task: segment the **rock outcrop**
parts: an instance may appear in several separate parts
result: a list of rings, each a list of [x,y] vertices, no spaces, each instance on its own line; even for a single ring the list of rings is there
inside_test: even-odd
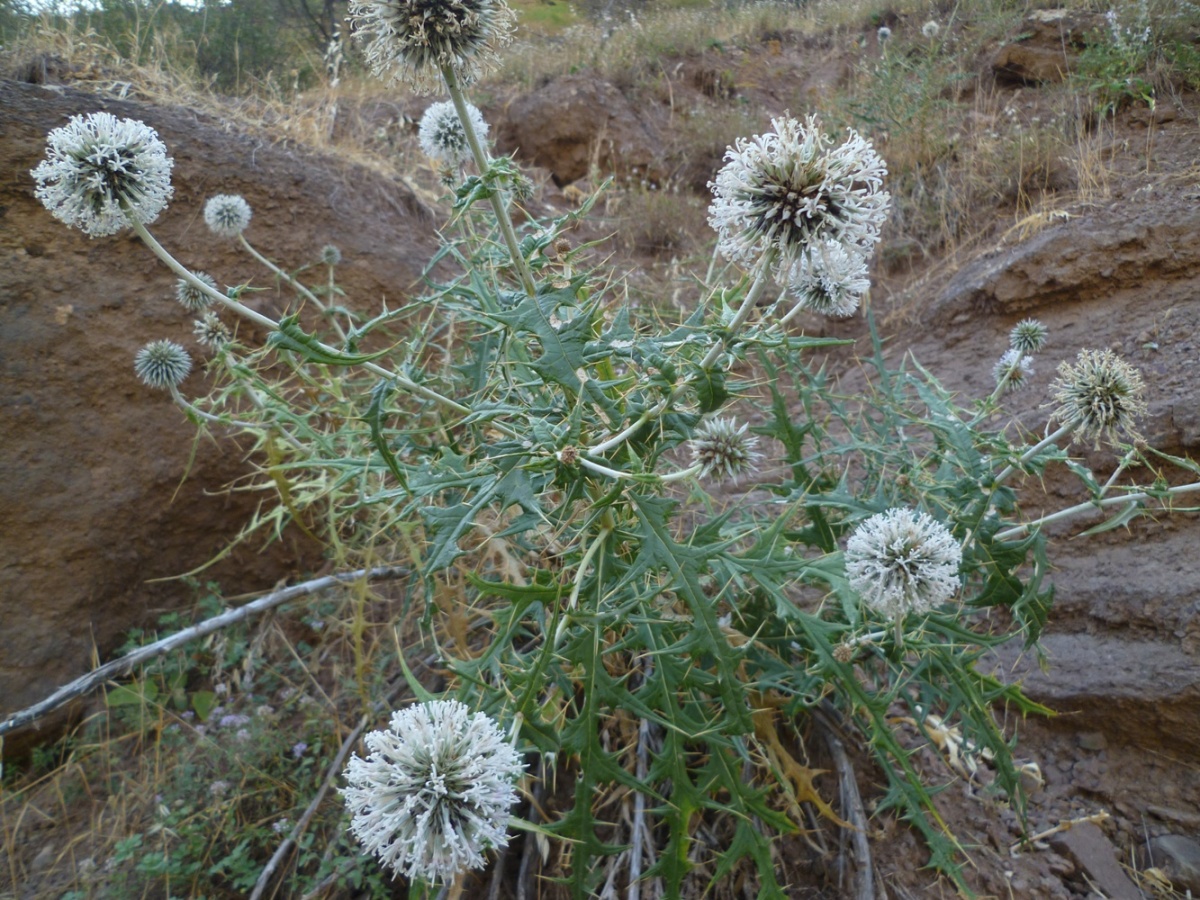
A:
[[[339,274],[351,301],[366,309],[401,299],[411,290],[434,246],[423,210],[409,190],[367,170],[297,152],[184,110],[108,99],[68,88],[0,81],[0,431],[0,715],[24,708],[111,654],[125,631],[191,599],[180,581],[151,582],[185,573],[214,557],[241,530],[257,501],[252,496],[222,493],[223,487],[249,471],[243,448],[226,438],[195,440],[195,430],[165,394],[143,386],[133,374],[132,356],[147,340],[171,337],[199,350],[191,339],[191,316],[173,300],[174,277],[130,234],[92,240],[54,220],[36,200],[30,170],[44,155],[46,134],[73,115],[99,110],[143,120],[156,129],[174,157],[174,198],[153,231],[187,265],[213,274],[221,284],[274,283],[248,256],[209,234],[200,215],[206,196],[240,192],[254,208],[248,238],[290,268],[313,260],[326,242],[340,246],[345,260]],[[264,550],[252,545],[205,573],[233,593],[261,589],[321,565],[321,548],[293,536]],[[277,314],[287,298],[272,289],[254,295],[254,302]],[[203,391],[204,374],[196,369],[183,386],[184,394]],[[6,755],[24,744],[19,734],[5,740]]]

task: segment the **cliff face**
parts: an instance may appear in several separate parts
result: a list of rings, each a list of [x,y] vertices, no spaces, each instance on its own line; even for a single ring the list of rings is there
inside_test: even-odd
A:
[[[190,571],[213,558],[244,525],[257,502],[252,496],[222,493],[223,488],[250,470],[242,449],[229,439],[200,439],[164,393],[142,386],[132,371],[133,354],[147,341],[171,337],[198,351],[191,338],[192,316],[173,300],[174,278],[131,233],[94,240],[53,220],[36,199],[29,171],[44,157],[46,133],[77,114],[100,110],[143,120],[157,130],[174,158],[175,197],[153,231],[187,266],[211,273],[222,284],[271,283],[255,262],[207,232],[201,216],[204,199],[216,193],[241,193],[255,212],[247,234],[290,268],[313,261],[325,243],[337,243],[346,261],[338,272],[351,301],[369,309],[407,296],[434,248],[430,224],[410,191],[367,170],[264,142],[182,109],[116,101],[77,90],[0,81],[0,448],[0,715],[23,708],[110,655],[124,632],[190,600],[190,592],[178,581],[154,582]],[[321,566],[321,549],[295,535],[270,547],[248,546],[205,573],[233,593],[257,590]],[[270,290],[255,294],[253,302],[277,314],[284,298]],[[197,366],[184,386],[185,392],[202,390],[203,373]],[[7,739],[6,755],[39,735]]]

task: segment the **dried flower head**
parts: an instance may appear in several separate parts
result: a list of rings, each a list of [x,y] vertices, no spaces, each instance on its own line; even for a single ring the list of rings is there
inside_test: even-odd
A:
[[[419,128],[419,139],[422,149],[428,156],[451,165],[458,165],[471,156],[471,151],[464,128],[453,103],[447,101],[431,104],[422,117]],[[479,110],[472,104],[466,103],[468,117],[477,137],[482,142],[488,132],[488,126]]]
[[[359,39],[366,42],[366,58],[374,74],[381,78],[390,73],[391,80],[405,82],[420,93],[430,93],[440,85],[442,67],[448,68],[461,86],[468,85],[498,64],[497,49],[510,41],[515,15],[503,0],[351,0],[349,10]]]
[[[778,250],[776,273],[782,281],[801,256],[828,243],[840,244],[846,251],[867,255],[879,237],[880,228],[886,219],[890,198],[881,185],[887,169],[868,141],[851,129],[845,142],[837,146],[820,129],[816,117],[811,116],[803,123],[788,117],[772,119],[773,132],[740,140],[725,153],[726,163],[710,186],[715,196],[709,208],[709,223],[718,233],[718,250],[727,258],[752,264],[770,247]]]
[[[47,139],[47,157],[31,173],[37,182],[36,196],[55,217],[93,237],[115,234],[137,222],[149,224],[155,221],[173,194],[170,179],[173,162],[154,130],[140,121],[118,118],[108,113],[98,112],[72,117],[66,125],[51,131]]]
[[[324,245],[320,252],[320,259],[322,263],[328,266],[335,266],[341,263],[342,259],[342,255],[339,248],[331,244]]]
[[[892,30],[887,26],[882,26],[878,28],[877,37],[880,44],[884,44],[892,37]]]
[[[870,285],[865,258],[858,252],[848,251],[839,244],[826,243],[822,248],[802,257],[794,266],[789,276],[790,289],[801,307],[823,315],[843,318],[853,315]]]
[[[169,340],[158,340],[147,344],[139,350],[135,357],[134,364],[135,372],[144,383],[154,388],[170,388],[178,386],[190,372],[192,363],[185,349],[177,343]]]
[[[176,299],[184,308],[191,312],[198,312],[206,308],[213,302],[211,297],[187,279],[180,278],[176,284]],[[217,290],[217,282],[209,275],[199,271],[191,273],[194,277],[213,290]]]
[[[936,38],[940,32],[940,26],[938,22],[933,20],[929,20],[923,25],[921,30],[924,37],[931,40]]]
[[[212,232],[220,237],[229,238],[237,237],[248,227],[252,214],[252,209],[241,195],[221,195],[210,197],[204,207],[204,221]]]
[[[1034,372],[1032,360],[1028,355],[1017,349],[1009,348],[996,363],[993,369],[993,376],[998,387],[1003,381],[1006,391],[1015,391],[1026,387]]]
[[[393,714],[389,730],[369,732],[364,741],[370,753],[365,760],[353,755],[344,773],[348,786],[341,791],[352,817],[350,829],[366,850],[377,855],[382,864],[408,877],[443,881],[466,869],[482,867],[485,849],[506,846],[510,809],[517,798],[514,783],[524,769],[520,756],[506,740],[496,723],[483,713],[472,714],[463,703],[453,700],[419,704]]]
[[[1039,352],[1044,346],[1048,335],[1048,330],[1045,325],[1038,320],[1030,318],[1023,320],[1013,327],[1009,335],[1011,347],[1028,354]]]
[[[215,350],[219,350],[231,341],[231,334],[229,329],[219,318],[215,313],[210,311],[205,313],[202,318],[195,320],[193,331],[198,342]]]
[[[852,587],[868,606],[897,621],[909,612],[925,613],[952,598],[959,589],[958,571],[962,560],[961,547],[947,528],[925,513],[904,508],[892,508],[861,523],[849,539],[845,556],[847,576]]]
[[[1118,433],[1123,432],[1134,441],[1142,438],[1133,426],[1135,417],[1146,414],[1148,408],[1143,398],[1144,384],[1139,371],[1109,350],[1082,350],[1073,365],[1064,361],[1057,369],[1059,378],[1051,385],[1053,399],[1059,404],[1050,417],[1066,425],[1075,424],[1074,439],[1093,439],[1097,449],[1103,436],[1116,443]]]
[[[758,437],[747,433],[747,425],[743,424],[739,427],[733,419],[712,419],[701,425],[690,443],[693,454],[693,463],[701,466],[700,478],[713,478],[718,481],[727,479],[734,480],[755,470],[759,455],[757,451]]]

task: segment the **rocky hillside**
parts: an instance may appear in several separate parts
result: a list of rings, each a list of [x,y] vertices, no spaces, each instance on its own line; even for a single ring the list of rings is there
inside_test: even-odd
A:
[[[166,398],[138,384],[129,361],[146,340],[178,334],[189,317],[172,299],[173,279],[131,238],[88,239],[59,225],[37,204],[28,172],[42,156],[45,133],[73,114],[101,109],[147,121],[174,154],[176,195],[156,232],[194,268],[218,272],[226,283],[260,278],[253,262],[207,235],[198,218],[203,199],[218,192],[242,193],[255,211],[249,235],[297,266],[332,241],[347,261],[341,278],[353,302],[368,309],[409,296],[435,246],[433,214],[398,180],[185,109],[116,100],[57,84],[0,81],[0,369],[4,381],[0,470],[0,525],[5,551],[0,583],[0,714],[22,708],[112,653],[124,632],[191,597],[175,577],[215,558],[255,509],[255,497],[224,491],[255,463],[227,439],[192,441],[193,430]],[[1060,832],[1022,855],[1008,852],[1018,833],[1011,812],[961,781],[939,798],[951,830],[974,843],[972,881],[991,897],[1140,897],[1121,865],[1158,866],[1180,890],[1200,888],[1200,582],[1200,519],[1188,512],[1081,541],[1064,529],[1055,540],[1057,604],[1044,640],[1045,661],[1012,652],[995,663],[1006,678],[1022,679],[1031,696],[1062,713],[1052,720],[1014,723],[1022,759],[1037,764],[1044,784],[1032,801],[1034,831],[1105,812],[1112,818]],[[1183,92],[1155,106],[1127,109],[1097,133],[1095,183],[1076,167],[1051,186],[1048,167],[1035,205],[981,207],[974,238],[920,253],[904,235],[884,247],[874,302],[893,356],[911,352],[951,388],[973,396],[990,389],[991,368],[1016,320],[1034,314],[1052,334],[1030,390],[1016,403],[1023,425],[1037,429],[1054,365],[1085,347],[1114,348],[1140,367],[1151,391],[1146,440],[1162,452],[1200,457],[1200,125],[1200,97]],[[500,145],[544,171],[541,211],[564,211],[576,196],[566,186],[596,171],[701,189],[720,156],[671,149],[673,114],[686,103],[722,104],[739,95],[767,112],[851,78],[850,64],[827,52],[815,68],[804,63],[822,45],[798,36],[772,35],[757,54],[687,57],[670,66],[672,90],[653,104],[605,79],[574,75],[510,95],[498,90],[489,110]],[[1043,113],[1042,85],[1057,80],[1071,48],[1063,22],[1043,16],[981,60],[976,87],[957,98],[975,107],[984,84],[994,107],[1030,121]],[[262,588],[321,566],[319,551],[295,534],[267,547],[245,546],[200,576],[220,579],[229,595]],[[922,854],[913,835],[894,830],[875,835],[881,883],[897,897],[952,895],[912,865]],[[655,248],[634,249],[626,265],[651,271],[665,262]],[[1069,484],[1045,484],[1047,510],[1077,501]],[[861,323],[829,325],[813,319],[807,329],[861,338]],[[266,290],[252,301],[277,312],[278,297]],[[40,738],[28,732],[5,745],[6,754]]]

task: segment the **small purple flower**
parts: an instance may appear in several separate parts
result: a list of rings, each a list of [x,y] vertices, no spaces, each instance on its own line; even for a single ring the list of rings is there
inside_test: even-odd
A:
[[[241,714],[228,714],[222,716],[218,722],[218,726],[222,728],[240,727],[252,721],[249,716]]]
[[[294,758],[299,759],[305,752],[308,748],[308,744],[302,741],[297,743],[292,747],[291,751]]]

